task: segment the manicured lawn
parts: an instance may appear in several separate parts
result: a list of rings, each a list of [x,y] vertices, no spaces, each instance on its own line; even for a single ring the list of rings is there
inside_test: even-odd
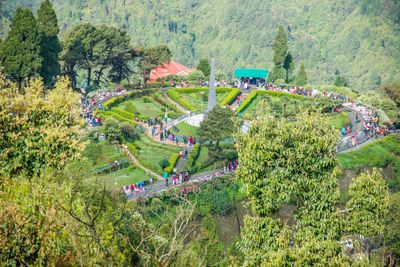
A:
[[[149,102],[145,102],[143,98],[140,99],[130,100],[133,105],[136,109],[139,114],[142,115],[146,116],[151,117],[163,116],[164,114],[163,108],[161,105],[157,104],[152,101]]]
[[[178,132],[173,129],[175,128],[170,128],[170,131],[174,134],[180,136],[193,136],[197,138],[197,131],[198,127],[193,126],[185,122],[181,122],[175,126],[180,130]]]
[[[103,141],[96,142],[92,142],[87,146],[85,155],[86,154],[90,155],[90,159],[92,160],[94,169],[95,168],[102,167],[109,164],[115,162],[113,161],[118,161],[127,159],[127,158],[118,148],[111,144],[106,140],[101,140]]]
[[[338,113],[328,114],[326,115],[330,123],[331,124],[333,125],[335,129],[339,130],[346,126],[350,125],[351,122],[346,112],[340,112],[342,113]]]
[[[189,102],[194,106],[196,107],[196,111],[200,111],[206,109],[206,108],[208,104],[208,89],[204,89],[206,90],[194,90],[193,92],[187,93],[180,92],[178,91],[181,97]],[[230,91],[228,90],[224,91],[216,90],[216,94],[217,100],[216,98],[217,103],[221,103],[227,95],[228,95]]]
[[[138,158],[141,163],[148,168],[153,170],[161,175],[163,174],[163,170],[159,164],[161,160],[165,159],[169,160],[172,154],[179,152],[179,148],[162,144],[162,143],[155,142],[147,138],[148,139],[142,140],[146,137],[144,137],[140,140],[135,141],[135,146],[139,148],[138,150],[139,158]],[[146,164],[146,162],[149,163],[150,164]]]
[[[151,176],[147,174],[141,169],[140,168],[133,165],[132,165],[128,167],[112,173],[111,174],[107,174],[100,176],[102,180],[103,180],[108,187],[113,187],[120,188],[124,186],[128,185],[141,181],[146,180],[150,180]]]

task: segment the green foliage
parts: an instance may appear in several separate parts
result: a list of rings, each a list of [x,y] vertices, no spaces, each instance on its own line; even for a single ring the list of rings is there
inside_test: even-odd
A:
[[[296,119],[292,121],[276,118],[261,119],[252,123],[247,133],[239,136],[239,158],[240,164],[239,177],[243,183],[243,189],[249,196],[253,211],[260,216],[267,216],[278,210],[282,205],[295,202],[298,208],[296,217],[301,228],[306,229],[317,236],[335,238],[340,233],[335,216],[335,205],[338,199],[338,190],[336,176],[336,144],[337,132],[316,114],[308,115],[298,115]]]
[[[139,51],[140,60],[139,61],[139,66],[141,75],[145,83],[147,82],[150,76],[150,71],[154,68],[163,63],[169,62],[172,54],[168,47],[164,45],[160,45],[158,46],[149,48],[145,48]]]
[[[384,230],[384,220],[388,211],[389,203],[389,193],[385,182],[380,173],[377,169],[373,169],[373,171],[363,173],[355,179],[349,188],[349,194],[351,198],[347,204],[347,207],[349,211],[348,225],[351,230],[366,237],[372,237],[379,234],[382,234]]]
[[[260,95],[266,95],[282,97],[287,97],[287,98],[303,100],[304,98],[303,96],[292,94],[284,92],[280,92],[265,90],[253,90],[246,98],[242,103],[236,110],[237,114],[238,113],[245,111],[246,109],[255,98]]]
[[[175,153],[173,154],[171,154],[171,156],[169,160],[170,165],[166,167],[164,167],[164,171],[170,173],[172,172],[177,163],[179,159],[179,154]]]
[[[240,89],[238,88],[233,88],[226,96],[220,104],[221,106],[230,105],[236,100],[236,98],[240,93]]]
[[[185,167],[187,169],[192,173],[194,173],[196,170],[192,168],[195,166],[195,163],[198,158],[200,154],[200,148],[201,150],[200,144],[195,144],[191,152],[188,156],[188,158],[186,162]]]
[[[32,13],[29,9],[21,8],[17,8],[17,9],[10,25],[10,32],[2,44],[0,51],[0,62],[7,75],[21,87],[24,79],[29,79],[38,74],[42,65],[42,58],[40,54],[41,49],[40,46],[41,39],[38,30],[36,21]]]
[[[400,228],[398,227],[398,223],[400,220],[400,193],[395,193],[390,196],[389,211],[385,217],[385,224],[384,239],[385,245],[388,245],[387,249],[393,253],[397,258],[400,258]]]
[[[385,92],[387,96],[391,99],[399,106],[400,106],[400,81],[399,83],[395,83],[382,86],[380,89],[381,91]]]
[[[111,74],[114,79],[119,81],[131,72],[127,63],[129,61],[121,62],[122,59],[130,60],[130,39],[125,32],[112,27],[102,26],[97,27],[87,23],[78,25],[69,30],[64,36],[63,43],[63,50],[61,54],[61,58],[64,63],[64,73],[68,74],[75,87],[76,75],[76,68],[80,68],[86,72],[86,85],[89,87],[94,75],[95,75],[95,84],[98,86],[106,69],[112,68]]]
[[[215,75],[215,76],[216,81],[220,81],[228,79],[227,78],[226,74],[221,70],[216,70]]]
[[[132,142],[139,138],[140,133],[137,128],[141,126],[134,126],[130,123],[126,122],[122,122],[121,124],[120,122],[120,128],[123,136],[126,141]]]
[[[169,97],[181,105],[182,107],[191,111],[195,111],[196,109],[196,107],[194,106],[188,101],[182,98],[181,97],[178,92],[174,89],[170,90],[167,90],[167,93],[168,97]]]
[[[232,136],[235,130],[234,115],[233,111],[227,108],[223,108],[217,105],[210,111],[206,115],[204,119],[200,124],[200,126],[197,132],[201,142],[209,141],[211,144],[217,148],[219,147],[219,143]]]
[[[122,109],[114,107],[113,109],[112,107],[112,113],[118,114],[119,115],[133,122],[135,118],[135,115]]]
[[[323,86],[319,86],[318,89],[323,92],[332,92],[344,95],[348,97],[353,100],[359,96],[359,94],[353,90],[347,87],[338,87],[334,85],[321,85]]]
[[[272,60],[276,68],[277,67],[282,67],[288,52],[288,45],[286,36],[285,31],[282,25],[280,26],[279,26],[277,35],[274,41],[273,48],[274,55],[273,56],[273,60]]]
[[[53,90],[46,92],[43,83],[37,80],[33,80],[24,87],[25,94],[19,93],[14,84],[9,83],[0,75],[0,121],[0,170],[0,175],[11,175],[26,174],[30,176],[37,175],[47,168],[58,170],[78,157],[84,146],[79,140],[81,135],[80,124],[83,118],[80,118],[79,95],[73,92],[66,79],[60,79],[56,84]]]
[[[195,71],[190,73],[187,78],[189,79],[187,80],[194,81],[203,81],[205,80],[205,76],[202,71],[198,70]]]
[[[166,159],[164,159],[160,161],[159,164],[162,169],[164,169],[169,166],[170,166],[170,162]]]
[[[358,97],[357,100],[359,102],[370,108],[375,109],[382,110],[387,116],[387,117],[382,113],[377,112],[380,116],[380,123],[383,122],[389,123],[398,122],[398,114],[399,110],[395,102],[388,97],[385,96],[375,91],[369,91],[365,94],[363,94]]]
[[[37,13],[37,23],[39,31],[41,38],[41,52],[40,54],[43,60],[41,65],[40,74],[43,78],[44,82],[47,86],[53,84],[55,78],[60,75],[61,71],[59,60],[59,54],[62,50],[62,48],[58,38],[59,30],[57,17],[53,8],[49,0],[45,0],[41,5]]]
[[[273,70],[271,72],[268,77],[268,81],[275,82],[273,83],[282,84],[279,82],[280,80],[285,81],[286,77],[285,70],[283,67],[278,66],[274,66]]]
[[[307,84],[308,82],[307,75],[306,73],[304,64],[302,63],[300,67],[300,69],[295,79],[294,83],[299,86],[303,86]]]
[[[211,67],[208,61],[208,59],[204,58],[202,60],[201,58],[197,67],[197,70],[201,71],[207,79],[208,76],[209,77],[211,69]]]
[[[169,45],[175,60],[189,66],[196,66],[200,58],[215,57],[219,66],[226,73],[233,73],[235,66],[252,66],[273,69],[273,52],[271,48],[279,25],[284,26],[292,55],[297,60],[305,63],[310,84],[324,84],[335,81],[337,69],[346,75],[351,87],[361,91],[376,87],[373,74],[380,74],[383,85],[395,81],[399,74],[400,47],[395,45],[400,42],[397,26],[399,21],[399,2],[395,0],[372,0],[364,1],[354,0],[338,2],[323,0],[314,5],[305,0],[283,2],[278,0],[264,1],[250,6],[245,2],[238,0],[229,1],[225,0],[217,2],[206,0],[201,3],[169,1],[168,3],[140,1],[130,3],[110,0],[94,1],[73,1],[53,0],[52,2],[58,16],[62,32],[85,20],[97,25],[104,24],[126,30],[131,37],[133,47],[164,43]],[[0,36],[5,37],[8,30],[8,22],[18,5],[38,9],[42,0],[14,0],[2,2],[0,26]],[[283,20],[281,16],[255,16],[261,9],[264,14],[290,14]],[[235,37],[235,42],[230,41]]]
[[[105,109],[105,110],[109,110],[113,107],[124,101],[128,99],[133,99],[141,97],[147,95],[151,93],[151,90],[135,90],[137,91],[132,91],[128,93],[124,96],[120,96],[114,97],[104,102],[103,105]]]
[[[116,141],[117,142],[121,142],[122,140],[122,133],[118,120],[117,120],[113,118],[108,118],[105,120],[104,127],[104,134],[106,135],[106,139],[112,142]]]
[[[342,75],[338,75],[335,80],[334,85],[338,87],[347,87],[348,85],[348,84],[345,77]]]
[[[288,83],[290,82],[292,74],[293,74],[293,69],[294,71],[295,66],[294,62],[293,57],[290,52],[288,52],[283,63],[283,67],[286,71],[286,75],[285,82]]]

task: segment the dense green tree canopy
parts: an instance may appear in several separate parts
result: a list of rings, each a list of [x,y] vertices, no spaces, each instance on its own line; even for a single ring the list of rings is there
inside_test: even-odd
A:
[[[79,139],[81,132],[78,126],[81,122],[79,106],[79,95],[72,92],[66,79],[61,79],[50,92],[46,93],[42,82],[33,79],[24,89],[26,93],[22,94],[15,90],[15,86],[11,83],[6,82],[2,76],[0,76],[0,116],[0,175],[15,175],[20,174],[37,175],[48,167],[55,169],[60,169],[77,156],[82,149]]]
[[[30,9],[18,8],[16,11],[11,24],[9,33],[1,47],[0,54],[0,60],[7,75],[20,86],[24,79],[29,79],[38,74],[42,64],[42,58],[40,55],[41,48],[40,47],[40,38],[36,21]]]
[[[294,83],[299,86],[303,86],[307,84],[308,84],[307,74],[306,73],[304,64],[302,63],[300,66],[300,68],[295,80]]]
[[[41,47],[41,52],[40,54],[43,60],[42,65],[40,70],[40,74],[44,80],[45,84],[50,86],[54,81],[55,77],[59,76],[61,71],[59,61],[59,54],[62,50],[61,45],[58,39],[59,30],[57,17],[49,0],[45,0],[41,5],[37,13],[37,23],[40,35],[41,41],[40,45]]]
[[[384,227],[384,220],[388,211],[389,203],[389,192],[385,181],[378,170],[376,168],[371,172],[366,172],[357,177],[354,182],[350,185],[349,192],[351,198],[346,207],[349,209],[349,225],[351,230],[366,237],[372,237],[383,233]]]
[[[205,77],[209,77],[211,69],[211,67],[208,61],[208,59],[204,58],[205,59],[200,59],[199,63],[197,67],[197,71],[198,70],[202,71],[205,76]]]
[[[144,82],[146,83],[148,80],[150,76],[150,72],[151,70],[159,65],[170,61],[171,57],[171,52],[167,46],[163,45],[159,45],[159,46],[148,48],[140,49],[138,53],[140,57],[139,65],[140,69],[140,72]]]
[[[209,141],[212,144],[218,147],[220,142],[224,141],[226,138],[230,138],[234,133],[235,129],[234,118],[234,113],[228,108],[223,108],[218,105],[216,105],[212,110],[207,113],[204,119],[201,123],[199,129],[198,127],[197,133],[201,142]]]

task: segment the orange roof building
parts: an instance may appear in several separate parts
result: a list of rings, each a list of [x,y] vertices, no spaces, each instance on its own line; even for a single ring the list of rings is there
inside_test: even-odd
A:
[[[192,69],[181,64],[171,60],[170,62],[162,64],[151,70],[150,75],[150,81],[152,82],[156,81],[160,78],[165,77],[172,74],[177,75],[187,75],[192,72],[196,69]]]

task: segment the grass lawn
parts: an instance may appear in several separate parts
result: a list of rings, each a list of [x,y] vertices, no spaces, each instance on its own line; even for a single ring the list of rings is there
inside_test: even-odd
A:
[[[335,129],[339,130],[346,126],[350,125],[351,121],[346,112],[342,112],[339,114],[340,113],[326,114],[326,115],[329,121],[329,123],[333,125]]]
[[[180,130],[178,132],[173,129],[175,128],[170,128],[170,131],[174,134],[180,136],[193,136],[197,138],[198,137],[197,132],[198,127],[193,126],[185,122],[181,122],[175,126]]]
[[[186,100],[196,107],[196,111],[200,111],[206,109],[208,104],[208,89],[204,89],[206,90],[198,90],[188,93],[178,92],[182,98]],[[216,97],[217,97],[216,101],[217,103],[221,103],[230,91],[228,90],[224,91],[220,91],[216,90]],[[201,93],[204,92],[204,94]]]
[[[388,182],[390,187],[396,186],[396,187],[400,186],[400,135],[398,134],[396,135],[391,135],[375,141],[355,151],[344,153],[338,154],[338,159],[340,167],[344,169],[360,169],[366,167],[377,167],[382,168],[387,167],[390,163],[394,170],[397,180]]]
[[[161,143],[155,142],[143,136],[140,140],[135,140],[134,144],[138,149],[139,158],[138,158],[141,163],[148,168],[151,169],[161,175],[163,174],[163,170],[159,164],[161,160],[165,159],[169,160],[172,154],[179,152],[179,148],[167,145]]]
[[[109,187],[120,188],[126,185],[128,185],[145,180],[150,180],[151,176],[147,174],[141,169],[133,165],[131,165],[128,167],[120,170],[109,174],[101,175],[100,178],[104,181],[108,188]]]
[[[154,101],[146,102],[144,101],[144,97],[139,99],[131,100],[127,101],[132,103],[132,104],[136,109],[139,114],[142,115],[146,116],[151,117],[163,116],[164,114],[163,108],[162,106],[158,104],[153,102]]]
[[[111,144],[106,140],[101,140],[103,141],[95,142],[91,142],[87,147],[85,153],[89,156],[93,163],[93,167],[95,168],[102,167],[115,161],[123,160],[127,159],[127,158],[124,153],[121,152],[118,148]]]

